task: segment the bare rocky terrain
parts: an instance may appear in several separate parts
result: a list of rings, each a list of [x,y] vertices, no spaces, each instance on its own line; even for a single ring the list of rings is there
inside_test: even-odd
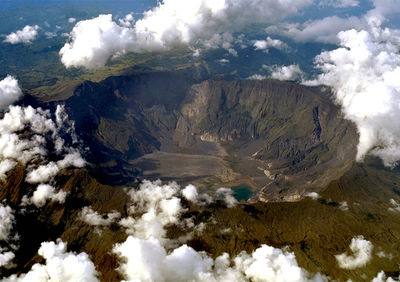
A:
[[[87,159],[99,165],[95,168],[107,172],[105,182],[112,183],[114,178],[121,184],[144,178],[155,179],[175,180],[181,183],[194,183],[207,190],[224,184],[237,183],[244,178],[258,194],[255,200],[270,201],[284,201],[299,200],[306,191],[318,191],[332,180],[337,179],[351,166],[356,152],[357,134],[355,127],[341,117],[340,109],[331,101],[329,91],[322,88],[310,88],[291,83],[271,80],[255,81],[229,81],[207,80],[199,83],[194,79],[175,72],[158,72],[139,74],[127,77],[111,77],[99,83],[86,82],[76,88],[72,96],[65,100],[56,102],[65,104],[70,116],[75,122],[78,133],[90,150]]]

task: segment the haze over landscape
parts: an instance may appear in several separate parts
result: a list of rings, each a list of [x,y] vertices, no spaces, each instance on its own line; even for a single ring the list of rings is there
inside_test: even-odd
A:
[[[138,0],[2,0],[0,7],[0,281],[398,281],[400,277],[400,0],[172,0],[154,1]]]

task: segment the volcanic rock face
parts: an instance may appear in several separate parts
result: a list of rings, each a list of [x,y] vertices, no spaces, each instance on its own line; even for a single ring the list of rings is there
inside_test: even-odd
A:
[[[221,144],[239,162],[237,172],[245,174],[245,164],[251,165],[259,161],[257,168],[263,171],[266,177],[260,179],[254,178],[255,183],[264,187],[259,198],[265,200],[289,200],[291,196],[305,191],[303,187],[324,186],[331,180],[344,172],[344,168],[351,163],[354,156],[357,136],[353,126],[348,122],[341,119],[338,108],[333,105],[326,93],[292,84],[269,80],[263,81],[249,81],[225,82],[207,81],[199,85],[194,85],[185,100],[181,111],[182,115],[178,121],[174,138],[177,144],[183,147],[203,141]],[[275,181],[269,183],[265,182],[271,179]],[[295,182],[297,187],[290,188]],[[182,145],[182,139],[187,142]]]
[[[140,74],[127,77],[111,77],[99,83],[85,82],[76,89],[73,96],[64,101],[69,114],[76,123],[77,132],[90,149],[86,159],[99,165],[98,175],[107,175],[102,181],[125,183],[132,181],[138,177],[152,179],[171,179],[185,183],[194,182],[205,189],[220,185],[235,185],[245,182],[258,193],[255,199],[266,201],[285,201],[298,200],[305,191],[311,189],[317,190],[343,174],[353,162],[356,151],[357,134],[354,125],[341,118],[339,108],[332,103],[328,92],[320,88],[309,88],[292,83],[271,80],[255,81],[223,81],[207,80],[195,85],[191,80],[179,73],[161,72]]]

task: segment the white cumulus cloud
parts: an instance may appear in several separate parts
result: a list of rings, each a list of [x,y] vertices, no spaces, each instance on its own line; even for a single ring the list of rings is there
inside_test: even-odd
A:
[[[374,5],[374,9],[370,10],[367,14],[366,16],[371,20],[376,22],[381,23],[385,22],[387,20],[387,16],[394,15],[400,12],[400,0],[372,0],[372,1]]]
[[[35,40],[38,34],[39,25],[35,25],[33,26],[27,25],[21,30],[18,30],[7,35],[5,40],[3,41],[8,43],[13,44],[23,43],[28,44]]]
[[[44,148],[45,140],[42,134],[55,129],[53,123],[47,123],[47,114],[40,110],[36,110],[31,107],[23,108],[19,106],[10,106],[9,110],[0,121],[0,155],[2,178],[5,179],[6,173],[10,170],[19,162],[25,165],[35,157],[43,156],[47,154]],[[27,127],[31,128],[35,134],[30,138],[20,138],[18,132],[23,130]]]
[[[320,198],[320,195],[316,192],[309,192],[305,194],[305,196],[310,198],[314,200],[316,200]]]
[[[364,14],[360,16],[352,16],[340,17],[336,15],[324,17],[323,19],[308,20],[302,23],[298,23],[287,22],[277,23],[266,28],[267,33],[272,34],[277,34],[282,35],[300,42],[307,42],[312,41],[325,43],[338,44],[342,41],[336,36],[339,32],[352,29],[355,29],[359,31],[368,29],[370,24],[381,25],[389,20],[390,17],[400,12],[400,0],[371,0],[374,8],[368,11]],[[327,5],[337,8],[355,7],[359,5],[359,1],[355,0],[325,0],[318,3],[323,6]]]
[[[393,167],[400,158],[400,82],[398,78],[400,74],[400,31],[372,25],[369,30],[357,31],[353,29],[338,33],[341,47],[332,51],[322,52],[316,59],[317,66],[322,72],[317,79],[306,83],[310,85],[324,84],[332,87],[337,101],[342,107],[345,117],[356,124],[360,135],[358,147],[357,160],[362,160],[367,153],[381,157],[385,165]]]
[[[13,266],[12,261],[15,257],[15,255],[12,250],[14,250],[18,248],[14,243],[17,237],[12,235],[12,230],[15,222],[14,211],[8,206],[0,204],[0,241],[7,244],[3,247],[0,247],[0,267],[9,268]]]
[[[15,102],[22,96],[22,92],[18,84],[18,81],[13,77],[9,75],[7,77],[0,81],[0,110],[4,110],[5,109],[10,105]]]
[[[12,230],[15,218],[14,217],[13,211],[9,206],[5,206],[2,204],[0,204],[0,240],[4,241],[8,241],[11,231]]]
[[[70,39],[60,51],[61,59],[65,67],[81,67],[94,68],[103,66],[110,57],[129,51],[140,52],[144,51],[165,50],[181,45],[202,44],[206,46],[214,46],[218,44],[229,50],[233,32],[238,32],[253,24],[262,24],[267,25],[281,20],[296,13],[305,6],[313,4],[313,0],[189,0],[185,1],[177,0],[164,0],[152,9],[144,13],[143,18],[133,23],[133,19],[128,19],[129,25],[126,19],[122,20],[119,24],[113,20],[111,15],[102,15],[93,19],[78,22],[70,34]]]
[[[57,281],[76,282],[74,281],[90,282],[99,281],[97,278],[97,272],[93,263],[86,253],[76,254],[72,252],[66,252],[66,244],[60,240],[56,242],[43,242],[38,252],[45,260],[45,264],[34,264],[29,272],[19,275],[13,275],[7,278],[6,281],[24,282],[39,281]]]
[[[192,202],[196,202],[199,195],[196,187],[192,185],[187,185],[182,191],[183,196],[188,200]]]
[[[96,211],[95,211],[90,207],[84,207],[79,215],[80,220],[81,220],[90,225],[95,226],[108,226],[117,220],[121,217],[121,214],[117,212],[113,212],[105,214],[106,215],[101,215]]]
[[[325,6],[331,6],[337,8],[357,7],[360,5],[360,2],[357,0],[324,0],[320,2],[320,5]]]
[[[80,66],[84,66],[88,68],[95,68],[103,66],[110,56],[123,52],[127,49],[134,40],[131,29],[119,25],[112,20],[112,15],[108,15],[101,15],[93,19],[81,21],[77,23],[70,34],[71,40],[70,42],[65,44],[60,51],[61,59],[62,63],[67,67]]]
[[[339,203],[339,209],[341,209],[343,211],[348,211],[349,209],[349,207],[347,201],[343,201]]]
[[[231,259],[227,254],[223,254],[214,260],[205,253],[196,251],[186,245],[181,246],[168,253],[158,240],[151,238],[147,240],[140,239],[129,236],[125,242],[114,247],[113,251],[123,262],[118,269],[125,277],[129,281],[175,281],[179,282],[190,281],[274,281],[328,281],[326,277],[318,274],[313,276],[303,269],[299,267],[293,253],[285,251],[265,245],[263,245],[251,254],[244,252]]]
[[[371,282],[393,282],[398,281],[399,278],[400,280],[400,276],[398,279],[394,280],[394,279],[390,277],[386,278],[386,276],[384,272],[385,271],[382,271],[378,273],[377,276],[372,279]]]
[[[205,193],[199,194],[197,189],[198,188],[193,185],[189,184],[181,191],[182,195],[189,201],[199,204],[209,204],[213,201],[212,197]]]
[[[25,167],[27,172],[24,180],[29,183],[39,185],[32,195],[24,195],[22,205],[33,204],[40,208],[45,204],[47,200],[53,200],[63,203],[67,194],[63,191],[57,191],[50,183],[60,170],[70,167],[83,167],[85,163],[78,149],[78,142],[74,132],[73,123],[70,122],[63,106],[58,106],[53,116],[50,111],[39,108],[35,109],[30,106],[26,107],[16,106],[9,106],[8,110],[0,121],[0,181],[6,181],[8,173],[19,163]],[[72,140],[72,144],[66,145],[63,138],[64,134],[68,135]],[[51,153],[52,162],[47,158]]]
[[[253,80],[262,80],[267,79],[267,76],[262,75],[258,74],[253,74],[255,75],[252,75],[246,79]]]
[[[47,39],[49,39],[53,38],[57,36],[57,33],[55,32],[45,32],[45,35]]]
[[[61,170],[68,167],[75,167],[80,168],[84,166],[85,162],[78,151],[73,151],[64,156],[64,158],[56,162],[50,162],[44,165],[41,165],[28,173],[26,177],[26,181],[33,184],[38,183],[44,183],[49,181]]]
[[[286,80],[294,80],[301,79],[303,75],[303,73],[298,65],[291,65],[287,66],[279,66],[275,67],[272,69],[271,78],[285,81]]]
[[[45,205],[48,200],[60,202],[58,203],[64,203],[66,198],[67,194],[66,192],[61,190],[57,192],[56,190],[53,186],[46,184],[40,184],[36,189],[33,194],[31,198],[26,197],[23,199],[24,205],[29,203],[33,203],[36,207],[41,207]]]
[[[266,31],[271,34],[277,34],[282,35],[300,42],[308,42],[310,41],[328,43],[338,43],[339,41],[336,35],[341,31],[351,29],[351,28],[360,29],[368,25],[363,18],[359,18],[354,16],[343,18],[336,16],[329,16],[322,19],[310,20],[303,23],[284,23],[266,28]]]
[[[391,207],[387,210],[394,212],[400,212],[400,203],[399,203],[395,200],[394,199],[390,199],[390,203],[392,207]]]
[[[221,187],[223,188],[218,188],[216,192],[216,196],[222,198],[227,206],[228,207],[230,208],[235,206],[238,202],[234,197],[233,194],[234,194],[233,189]]]
[[[258,40],[254,41],[253,46],[254,46],[256,50],[264,50],[268,51],[268,49],[272,47],[278,49],[282,49],[288,46],[285,43],[278,39],[272,39],[271,37],[267,37],[266,40]]]
[[[7,252],[2,251],[1,253],[0,251],[0,267],[2,267],[9,268],[13,266],[12,262],[15,257],[15,255],[14,253],[10,251],[5,251]]]
[[[180,220],[180,216],[184,213],[185,209],[181,204],[180,193],[180,186],[175,183],[170,183],[162,186],[161,181],[153,182],[144,181],[139,190],[132,189],[127,192],[131,200],[128,210],[129,216],[120,220],[120,225],[126,228],[127,233],[141,239],[155,238],[163,244],[167,245],[173,243],[166,237],[167,233],[165,227],[168,225],[175,225],[184,227],[191,224],[190,220],[184,222]]]
[[[18,163],[14,161],[9,159],[5,159],[0,162],[0,180],[4,182],[7,178],[7,173],[13,169],[17,164]]]
[[[125,242],[114,245],[112,252],[119,258],[120,263],[117,270],[122,274],[127,281],[183,281],[283,281],[328,281],[326,277],[319,274],[312,275],[297,265],[295,255],[291,252],[263,245],[251,254],[244,252],[232,258],[226,253],[213,260],[207,253],[197,251],[185,244],[186,240],[173,239],[166,239],[166,227],[174,225],[184,229],[189,232],[195,226],[182,217],[186,210],[182,205],[180,197],[183,197],[192,202],[197,203],[204,201],[204,196],[198,194],[196,186],[190,185],[182,189],[175,183],[171,183],[164,185],[159,181],[151,182],[146,180],[138,190],[132,189],[127,191],[131,201],[128,211],[129,216],[121,220],[121,224],[128,228],[128,237]],[[216,194],[224,195],[226,200],[232,205],[236,203],[232,196],[232,190],[224,187]]]
[[[365,266],[371,259],[373,246],[371,242],[367,240],[365,240],[363,236],[357,236],[351,240],[350,249],[352,252],[351,256],[345,253],[335,256],[336,259],[340,267],[346,269],[353,269]]]

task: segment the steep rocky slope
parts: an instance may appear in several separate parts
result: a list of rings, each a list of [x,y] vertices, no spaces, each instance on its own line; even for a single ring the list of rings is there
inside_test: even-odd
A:
[[[341,117],[339,108],[332,103],[329,92],[319,88],[309,88],[292,83],[271,80],[255,81],[223,81],[209,80],[196,84],[181,73],[165,72],[156,72],[123,77],[111,77],[99,83],[85,82],[75,89],[74,94],[64,102],[71,118],[75,121],[78,133],[90,149],[86,158],[97,165],[98,176],[107,175],[103,181],[125,183],[133,182],[136,178],[172,179],[186,183],[194,182],[205,189],[211,189],[220,185],[236,185],[243,182],[259,193],[257,198],[265,201],[298,200],[306,190],[319,189],[334,179],[340,177],[353,162],[358,137],[353,125]],[[212,162],[216,163],[212,170],[207,169]],[[190,168],[187,163],[196,164]]]
[[[250,173],[249,168],[261,170],[265,175],[261,177],[253,177],[254,184],[264,187],[259,197],[265,201],[297,199],[306,189],[322,187],[345,171],[353,161],[357,137],[356,131],[351,123],[342,119],[338,108],[332,104],[328,95],[320,89],[312,89],[289,83],[270,80],[262,81],[237,81],[233,82],[209,81],[193,86],[183,105],[176,129],[174,139],[178,146],[184,147],[202,141],[220,144],[224,147],[235,162],[234,170],[245,175]]]

